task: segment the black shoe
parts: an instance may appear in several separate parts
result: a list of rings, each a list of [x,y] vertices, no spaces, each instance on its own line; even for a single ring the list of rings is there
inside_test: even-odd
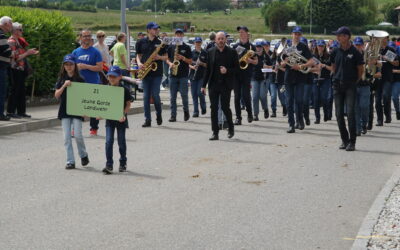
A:
[[[287,131],[287,133],[295,133],[295,128],[292,126],[291,125]]]
[[[7,116],[11,118],[17,119],[21,119],[22,117],[20,115],[11,113],[7,113]]]
[[[299,129],[300,126],[299,123],[296,123],[295,125],[295,129]]]
[[[120,164],[119,168],[119,172],[126,172],[127,170],[126,164]]]
[[[89,164],[89,160],[88,156],[81,158],[81,165],[84,166],[88,165]]]
[[[171,117],[169,120],[169,122],[176,122],[176,117]]]
[[[305,125],[303,120],[301,119],[299,122],[299,129],[302,130],[305,128]]]
[[[184,114],[184,121],[188,121],[190,117],[190,116],[189,112],[185,111]]]
[[[276,111],[273,111],[271,117],[271,118],[275,118],[276,116]]]
[[[316,124],[320,124],[320,119],[318,119],[313,123]]]
[[[372,130],[373,126],[372,122],[371,124],[370,122],[367,127],[367,130]]]
[[[310,124],[310,119],[309,118],[305,118],[305,123],[308,127]]]
[[[248,123],[251,123],[254,119],[253,120],[253,115],[252,114],[248,114],[248,119],[247,117]]]
[[[383,125],[382,121],[378,121],[376,125],[377,126],[383,126]]]
[[[227,121],[225,121],[222,126],[222,129],[228,129],[229,127],[229,125]]]
[[[113,168],[109,166],[106,166],[102,171],[104,174],[109,175],[107,174],[112,174],[113,170]]]
[[[211,137],[209,139],[210,141],[219,140],[219,138],[218,134],[213,133]]]
[[[396,119],[399,120],[400,120],[400,112],[396,112]]]
[[[283,110],[282,114],[283,112],[283,116],[286,116],[287,114],[287,109],[284,105]]]
[[[194,118],[198,118],[200,116],[198,115],[200,114],[196,113],[191,116]]]
[[[230,128],[228,132],[228,138],[231,139],[234,135],[234,129],[232,128]]]
[[[363,127],[361,133],[363,134],[367,134],[367,127]]]
[[[264,112],[264,118],[267,119],[269,118],[269,111],[267,108]],[[275,115],[276,117],[276,112]],[[273,113],[274,115],[274,112]]]
[[[234,125],[242,125],[241,118],[237,118],[235,121]]]
[[[329,118],[324,116],[324,122],[326,122],[330,119]]]
[[[254,121],[259,121],[259,119],[257,115],[254,116]]]
[[[350,142],[347,146],[346,149],[346,151],[355,151],[355,144]]]
[[[349,143],[342,142],[342,143],[339,147],[339,149],[343,150],[346,149]]]
[[[358,137],[361,136],[361,131],[357,131],[356,134]]]
[[[68,163],[65,167],[65,169],[70,170],[71,169],[75,169],[75,164],[71,163]]]
[[[201,114],[204,115],[207,113],[206,109],[204,110],[203,111],[202,109]]]
[[[0,116],[0,121],[9,121],[10,119],[10,117],[9,116],[1,115]]]
[[[384,122],[385,123],[391,123],[392,119],[390,118],[386,118]]]
[[[160,125],[158,126],[162,125],[163,121],[161,116],[159,116],[156,118],[157,124],[158,125]]]
[[[245,106],[241,106],[241,110],[245,110],[247,108]]]
[[[150,120],[146,120],[142,126],[143,128],[147,127],[151,127],[151,121]]]
[[[25,113],[23,114],[18,114],[20,117],[25,118],[31,118],[31,115],[29,115]]]

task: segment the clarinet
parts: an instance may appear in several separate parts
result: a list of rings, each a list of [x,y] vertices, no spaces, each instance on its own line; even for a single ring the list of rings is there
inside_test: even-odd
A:
[[[196,68],[193,75],[193,79],[196,79],[197,74],[200,63],[200,53],[199,56],[194,66],[196,67]]]

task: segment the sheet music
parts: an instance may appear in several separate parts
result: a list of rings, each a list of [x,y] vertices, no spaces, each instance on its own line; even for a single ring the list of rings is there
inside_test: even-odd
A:
[[[385,55],[386,59],[390,62],[393,62],[395,59],[397,55],[395,54],[397,53],[395,53],[390,50],[388,50]]]
[[[247,49],[243,47],[239,45],[239,46],[236,47],[236,52],[237,50],[238,55],[240,55]]]

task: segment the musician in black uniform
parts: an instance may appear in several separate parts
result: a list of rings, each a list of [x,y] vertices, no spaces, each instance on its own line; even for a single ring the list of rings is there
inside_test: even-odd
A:
[[[184,121],[189,120],[190,116],[189,112],[188,95],[188,87],[189,65],[192,64],[192,54],[191,49],[186,43],[182,42],[182,44],[178,46],[174,45],[170,45],[167,50],[168,56],[167,62],[170,68],[170,78],[169,82],[170,86],[170,93],[171,117],[168,122],[176,122],[177,109],[176,100],[178,91],[179,91],[182,99],[184,115]],[[174,65],[175,58],[179,63],[179,64],[176,76],[172,74]],[[184,34],[182,29],[177,29],[175,32],[175,36],[179,38],[183,38]],[[178,48],[177,54],[175,53],[176,47]]]
[[[253,120],[253,115],[252,110],[250,90],[251,86],[251,78],[253,70],[254,65],[258,64],[257,56],[253,58],[248,58],[247,63],[248,65],[246,69],[239,69],[237,73],[237,79],[236,84],[234,88],[235,100],[235,106],[236,118],[235,125],[241,125],[242,118],[241,113],[241,106],[240,101],[242,97],[245,104],[248,115],[248,121],[250,124]],[[233,45],[232,48],[236,50],[238,54],[239,59],[247,53],[247,51],[251,50],[255,52],[256,50],[255,46],[250,43],[249,38],[249,29],[245,26],[238,26],[237,29],[240,39],[239,43]]]
[[[200,100],[201,113],[202,115],[206,114],[206,105],[205,96],[201,92],[201,88],[203,84],[203,79],[206,67],[207,52],[202,48],[202,37],[195,37],[195,47],[192,52],[192,65],[189,65],[190,69],[189,77],[191,84],[191,91],[193,102],[194,109],[192,117],[199,117],[199,109],[198,105]]]
[[[289,129],[286,131],[289,133],[295,133],[295,111],[296,113],[296,118],[299,122],[299,128],[300,130],[304,129],[303,110],[304,86],[306,80],[306,74],[299,71],[312,66],[314,63],[311,53],[307,45],[299,41],[302,35],[302,31],[301,27],[297,26],[292,30],[292,48],[295,48],[301,56],[305,58],[307,62],[296,63],[291,66],[287,64],[289,59],[286,54],[283,58],[282,66],[286,66],[285,77],[285,90],[287,106],[288,116]]]
[[[238,62],[238,56],[235,50],[232,49],[226,45],[226,36],[224,32],[218,32],[216,36],[216,47],[209,49],[207,57],[207,66],[203,84],[202,93],[205,94],[207,85],[209,89],[209,95],[211,106],[211,113],[212,129],[213,133],[210,140],[219,140],[218,111],[219,99],[221,99],[221,107],[226,117],[228,124],[228,138],[232,138],[234,135],[234,125],[232,119],[232,113],[230,107],[231,92],[235,83],[237,71],[239,67]]]
[[[361,80],[364,70],[364,62],[361,54],[350,42],[351,33],[349,28],[345,27],[340,27],[335,33],[339,42],[340,46],[331,53],[331,58],[333,77],[333,85],[335,105],[336,115],[338,125],[340,132],[342,143],[339,149],[346,149],[346,151],[355,151],[356,135],[356,127],[355,110],[357,83]],[[344,115],[344,108],[345,104],[347,108],[347,115],[349,131],[347,130]]]
[[[141,127],[151,127],[151,122],[150,98],[153,97],[157,118],[157,124],[160,125],[162,124],[162,113],[160,95],[160,86],[162,78],[163,72],[163,61],[167,60],[166,50],[165,48],[159,51],[158,55],[155,56],[155,61],[157,64],[157,71],[150,71],[143,80],[143,94],[144,110],[145,122]],[[138,67],[142,68],[147,59],[152,55],[156,48],[161,42],[158,37],[160,26],[153,22],[147,23],[147,36],[143,38],[136,43],[136,47]]]
[[[390,61],[386,56],[389,50],[393,53],[397,53],[394,49],[388,46],[389,37],[385,37],[381,42],[381,47],[380,54],[383,60],[382,62],[377,61],[377,66],[381,69],[382,77],[380,81],[377,81],[376,87],[375,98],[375,105],[377,116],[377,122],[376,126],[383,126],[383,118],[385,115],[385,123],[390,123],[392,119],[391,116],[391,100],[392,92],[393,72],[394,66],[399,66],[399,57],[396,55],[393,61]]]

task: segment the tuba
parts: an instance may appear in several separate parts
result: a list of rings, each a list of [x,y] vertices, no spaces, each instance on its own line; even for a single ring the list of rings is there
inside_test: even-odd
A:
[[[239,63],[240,69],[244,70],[247,69],[248,65],[247,59],[250,58],[252,58],[255,54],[256,53],[252,50],[249,50],[239,59]]]
[[[377,71],[378,67],[374,64],[375,65],[369,65],[368,62],[375,59],[379,59],[380,57],[380,51],[383,39],[389,36],[389,35],[390,34],[385,31],[377,30],[370,30],[365,33],[370,37],[370,41],[366,46],[364,54],[365,69],[363,75],[362,80],[366,80],[366,75],[367,73],[373,76]]]
[[[286,44],[282,52],[281,53],[281,60],[284,61],[284,60],[283,56],[286,55],[288,59],[287,64],[288,65],[292,67],[293,66],[297,64],[304,64],[308,62],[308,60],[297,51],[296,47],[293,46],[288,48]],[[305,74],[309,73],[310,69],[311,68],[303,68],[299,70],[300,72]]]
[[[154,59],[155,56],[158,55],[159,51],[166,46],[167,42],[166,44],[163,40],[162,42],[153,52],[143,65],[143,66],[137,73],[137,78],[141,80],[143,80],[147,74],[151,71],[156,71],[158,67],[157,64]]]

